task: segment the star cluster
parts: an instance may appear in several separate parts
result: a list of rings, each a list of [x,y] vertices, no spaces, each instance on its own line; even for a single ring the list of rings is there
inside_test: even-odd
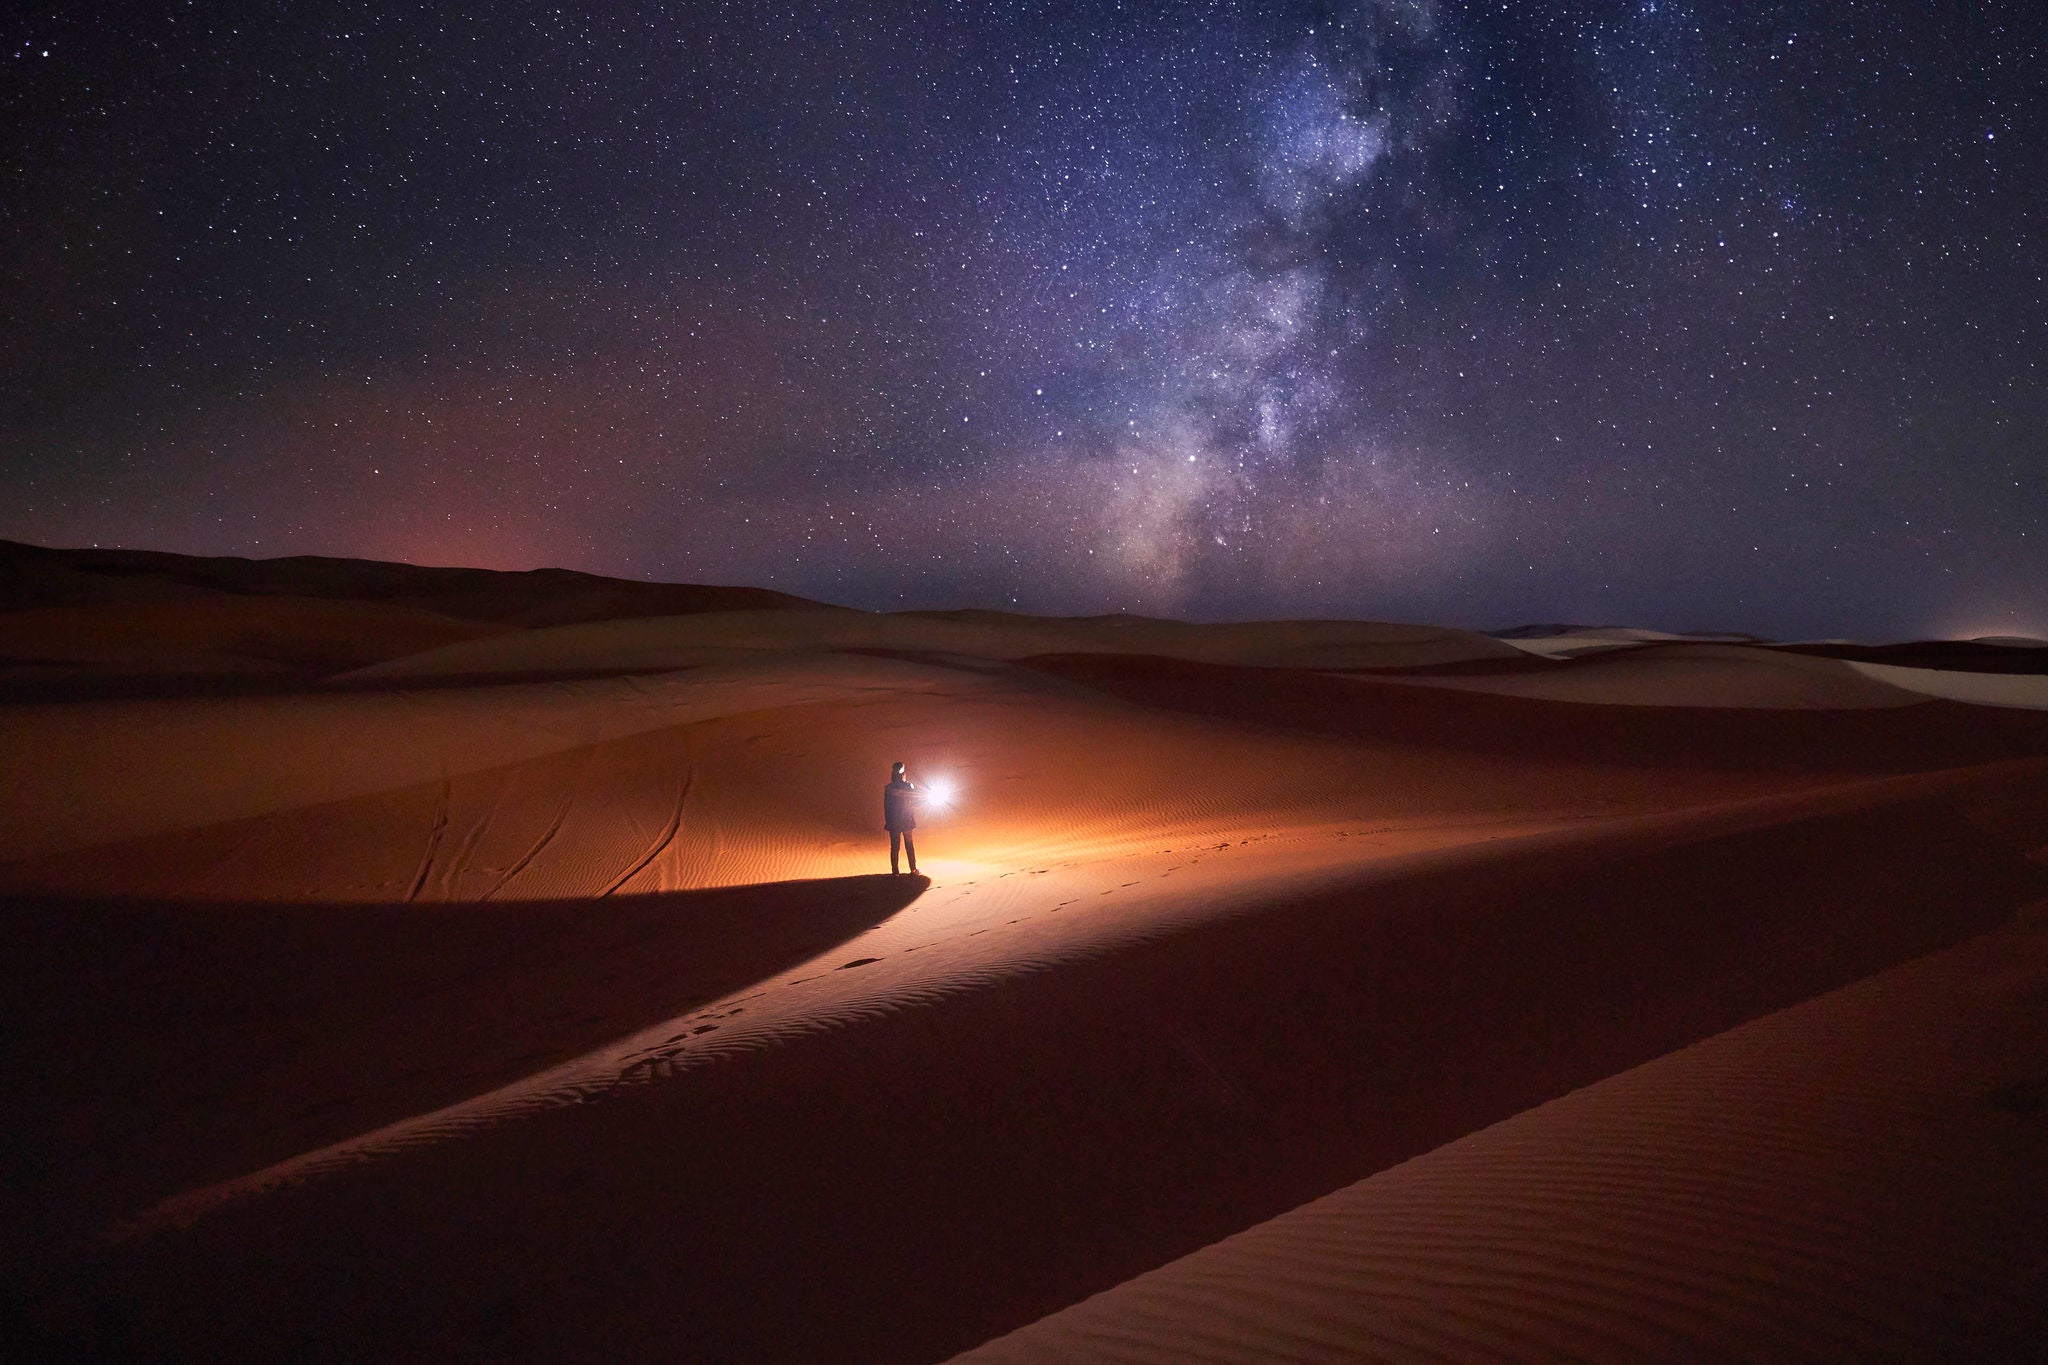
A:
[[[71,6],[1,20],[0,536],[217,553],[323,553],[760,584],[852,604],[1224,616],[1369,615],[1489,626],[1562,618],[1801,636],[2048,632],[2048,155],[2048,14],[2038,5],[1595,3],[865,3],[548,6],[514,2],[468,11],[335,4]]]

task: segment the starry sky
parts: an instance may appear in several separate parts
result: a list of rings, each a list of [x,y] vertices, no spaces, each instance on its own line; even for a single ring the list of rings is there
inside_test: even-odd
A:
[[[329,554],[767,586],[853,605],[1232,617],[1359,616],[1490,627],[1553,620],[1871,639],[2048,631],[2048,5],[2019,2],[1211,3],[502,3],[481,7],[109,2],[12,11],[0,30],[0,537],[220,554]]]

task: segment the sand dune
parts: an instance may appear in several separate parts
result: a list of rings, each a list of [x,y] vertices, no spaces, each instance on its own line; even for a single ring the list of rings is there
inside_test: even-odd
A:
[[[925,883],[885,875],[623,898],[596,907],[586,900],[501,902],[485,907],[360,906],[340,915],[328,906],[21,897],[3,912],[10,946],[44,970],[13,975],[5,1015],[40,1101],[13,1121],[34,1145],[15,1156],[43,1175],[14,1187],[38,1218],[28,1233],[48,1243],[75,1243],[172,1190],[222,1179],[493,1089],[711,1001],[855,936],[914,900]],[[72,989],[87,971],[105,985],[90,995]],[[86,1072],[67,1075],[59,1061],[89,1056]]]
[[[1473,632],[1367,622],[1259,622],[1206,626],[1136,617],[1034,618],[991,613],[868,613],[839,608],[807,608],[772,612],[735,612],[567,626],[441,648],[362,670],[358,678],[478,677],[596,671],[646,671],[691,666],[727,650],[866,650],[1012,660],[1039,654],[1078,652],[1131,653],[1214,662],[1289,667],[1361,668],[1415,666],[1518,656],[1514,649]]]
[[[1959,1331],[1990,1352],[2021,1339],[2015,1299],[2048,1253],[2031,1195],[2041,931],[1998,927],[2048,893],[2048,716],[1936,697],[1906,669],[1687,640],[1551,662],[1463,631],[1333,621],[1199,626],[1134,617],[1044,621],[989,612],[876,614],[805,605],[504,628],[654,590],[520,575],[155,559],[62,566],[96,593],[129,572],[158,600],[24,610],[56,656],[151,677],[193,667],[283,670],[271,691],[0,703],[0,1097],[12,1208],[0,1231],[10,1333],[50,1354],[165,1359],[936,1360],[1016,1330],[989,1350],[1064,1358],[1310,1357],[1358,1341],[1398,1354],[1667,1356],[1762,1340],[1777,1354],[1908,1353]],[[883,877],[877,786],[895,758],[962,793],[922,821],[922,879]],[[432,592],[498,616],[429,615]]]
[[[1554,627],[1526,627],[1495,635],[1520,651],[1546,658],[1568,658],[1615,650],[1626,650],[1645,643],[1669,643],[1686,641],[1689,637],[1676,633],[1617,626],[1591,627],[1558,626]]]
[[[1165,700],[1142,673],[1113,697],[1098,689],[1120,666],[1111,658],[1023,667],[823,653],[735,651],[685,673],[504,687],[22,707],[0,713],[1,775],[23,799],[0,816],[0,887],[79,893],[356,902],[562,897],[842,875],[873,865],[874,775],[899,756],[962,783],[970,797],[938,821],[953,856],[987,867],[1158,841],[1387,818],[1523,819],[1665,808],[1782,786],[1788,758],[1827,771],[1771,728],[1717,734],[1691,713],[1657,733],[1637,723],[1597,732],[1537,703],[1481,698],[1416,707],[1416,680],[1332,678],[1318,694],[1315,674],[1261,669],[1194,673],[1175,661],[1154,662],[1234,711],[1226,724],[1135,708],[1119,697]],[[1949,743],[1941,713],[1858,730],[1840,758],[1856,771],[1915,770],[2028,750],[2024,741],[1972,722]],[[1295,696],[1344,728],[1333,738],[1290,736],[1246,721],[1294,720],[1281,709]],[[1791,676],[1846,666],[1801,659]]]
[[[1944,672],[2048,674],[2048,646],[2025,637],[1986,636],[1973,639],[1911,641],[1880,645],[1864,645],[1844,640],[1787,643],[1774,647],[1782,650],[1868,663]]]
[[[454,643],[499,634],[507,629],[404,606],[285,597],[217,597],[155,601],[121,601],[0,613],[0,661],[85,665],[136,672],[300,672],[321,676]]]
[[[963,1361],[1235,1362],[1388,1359],[1582,1360],[1592,1356],[1709,1359],[2023,1359],[2048,1335],[2042,1228],[2048,1217],[2048,1131],[2041,1123],[2048,1073],[2038,1006],[2048,988],[2048,902],[2020,922],[1698,1044],[1483,1130],[1224,1241],[962,1356]]]
[[[1928,696],[1980,705],[2037,710],[2048,709],[2048,674],[1967,672],[1919,668],[1857,661],[1848,664],[1859,673],[1887,686]]]
[[[113,549],[54,549],[0,540],[0,611],[74,604],[281,596],[402,606],[473,621],[531,626],[586,620],[811,605],[803,599],[759,588],[636,582],[556,569],[515,572],[306,556],[260,560]]]
[[[311,1358],[352,1359],[452,1347],[461,1338],[422,1337],[421,1313],[497,1358],[935,1359],[1574,1087],[1995,923],[2048,890],[2048,873],[1972,817],[1978,803],[2031,803],[2038,810],[2040,763],[1962,781],[1937,774],[1731,806],[1552,829],[1334,831],[1227,847],[1190,848],[1009,875],[943,879],[902,912],[829,952],[551,1070],[438,1111],[168,1199],[98,1268],[87,1290],[106,1329],[144,1333],[175,1359],[232,1357],[282,1348]],[[183,1169],[216,1149],[203,1132],[185,1138]]]
[[[1571,700],[1513,696],[1445,685],[1471,676],[1456,668],[1390,675],[1240,668],[1134,656],[1068,655],[1032,658],[1025,666],[1148,706],[1300,733],[1397,743],[1408,738],[1435,749],[1485,755],[1495,760],[1538,759],[1604,763],[1673,775],[1700,770],[1795,773],[1817,781],[1831,775],[1931,770],[2041,752],[2042,723],[2027,713],[1929,701],[1910,706],[1778,707],[1630,705],[1602,697],[1604,660],[1534,668],[1585,670],[1592,683]],[[1822,673],[1819,686],[1804,693],[1809,702],[1834,681]]]
[[[0,711],[0,776],[16,799],[0,809],[0,857],[22,858],[50,851],[174,831],[455,779],[461,775],[709,718],[883,690],[916,691],[915,669],[889,661],[826,656],[779,668],[773,659],[663,682],[625,679],[421,692],[320,692],[277,696],[88,702],[13,706]]]
[[[664,677],[500,688],[18,708],[3,718],[9,781],[25,798],[0,826],[0,886],[330,899],[401,899],[410,885],[431,899],[463,899],[509,890],[499,879],[549,829],[558,831],[519,874],[521,892],[596,895],[643,854],[687,798],[690,817],[645,873],[669,889],[792,874],[829,875],[872,858],[876,776],[896,757],[947,770],[973,795],[948,822],[952,846],[1011,863],[1042,841],[1097,848],[1220,820],[1234,828],[1300,810],[1378,808],[1345,790],[1358,759],[1309,741],[1233,733],[1082,693],[1036,673],[842,655],[750,654],[737,662]],[[1491,809],[1517,778],[1468,761],[1484,796],[1441,781],[1412,813]],[[1521,800],[1540,807],[1577,798],[1536,782]],[[1391,753],[1387,760],[1415,770],[1425,760]]]
[[[1912,705],[1929,695],[1949,695],[1894,681],[1889,671],[1873,672],[1868,665],[1737,645],[1711,644],[1659,644],[1577,655],[1553,667],[1480,676],[1463,675],[1419,676],[1402,680],[1414,685],[1591,704],[1698,708],[1841,710]]]

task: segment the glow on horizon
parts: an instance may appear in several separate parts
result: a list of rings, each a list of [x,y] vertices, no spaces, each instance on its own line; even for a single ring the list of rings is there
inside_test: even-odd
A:
[[[2000,610],[1996,608],[1986,609],[1979,607],[1965,612],[1958,611],[1934,630],[1932,638],[1963,641],[1994,637],[2019,638],[2048,641],[2048,618],[2041,615],[2038,609],[2023,608]]]

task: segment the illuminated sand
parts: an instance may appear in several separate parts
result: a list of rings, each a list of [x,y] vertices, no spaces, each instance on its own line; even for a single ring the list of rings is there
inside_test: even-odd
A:
[[[17,708],[0,722],[20,800],[1,829],[1,884],[48,890],[318,901],[473,900],[647,892],[874,871],[877,776],[897,758],[962,784],[959,808],[933,820],[931,854],[967,867],[1009,871],[1032,859],[1095,858],[1172,839],[1233,838],[1349,822],[1495,823],[1665,806],[1764,789],[1765,780],[1737,773],[1657,774],[1612,761],[1526,760],[1383,739],[1362,747],[1141,709],[1042,672],[983,661],[920,662],[852,655],[751,652],[685,673],[519,686],[201,701],[111,702]]]
[[[5,1243],[16,1298],[54,1345],[194,1358],[939,1359],[1078,1302],[1351,1185],[1368,1192],[1519,1125],[1521,1152],[1585,1131],[1527,1111],[1586,1085],[1671,1140],[1639,1160],[1679,1172],[1696,1144],[1631,1077],[1691,1063],[1673,1050],[1989,931],[2048,894],[2048,727],[2032,712],[1923,701],[1839,663],[1716,645],[1565,665],[1571,700],[1472,689],[1517,677],[1516,650],[1464,633],[1337,623],[1244,627],[857,614],[799,607],[476,633],[312,689],[0,706],[0,752],[15,799],[0,810],[21,1201]],[[1755,1305],[1712,1286],[1806,1264],[1798,1237],[1720,1245],[1563,1152],[1429,1185],[1429,1196],[1540,1209],[1572,1190],[1623,1211],[1596,1228],[1615,1264],[1665,1256],[1679,1309],[1584,1350],[1724,1338]],[[1811,1103],[1726,1065],[1728,1105],[1773,1132],[1855,1109],[1868,1048],[1834,1058],[1834,1032],[1807,1030]],[[876,790],[893,758],[959,782],[959,805],[919,830],[924,880],[886,878]],[[1531,1349],[1577,1350],[1556,1328],[1593,1291],[1506,1246],[1481,1272],[1537,1277],[1486,1329]],[[1985,1244],[2039,1257],[2043,1244],[1979,1214],[2003,1166],[1969,1183],[1912,1147],[1886,1168]],[[1221,1342],[1256,1355],[1322,1268],[1260,1251]],[[1935,1289],[2003,1292],[1969,1249],[1897,1279],[1888,1310],[1902,1323],[1938,1323]],[[1869,1185],[1833,1177],[1824,1151],[1810,1191],[1780,1191],[1787,1226],[1854,1224]],[[1899,1016],[1900,1068],[1966,1089],[1979,1083]],[[1162,1332],[1109,1297],[1086,1309],[1119,1342]],[[1464,1249],[1386,1265],[1395,1299]],[[1997,1065],[2018,1068],[2043,1035],[2011,1025]],[[1833,1302],[1821,1296],[1806,1340],[1837,1341]],[[1000,1346],[1074,1340],[1058,1319]],[[1986,966],[1966,950],[1944,990]]]

